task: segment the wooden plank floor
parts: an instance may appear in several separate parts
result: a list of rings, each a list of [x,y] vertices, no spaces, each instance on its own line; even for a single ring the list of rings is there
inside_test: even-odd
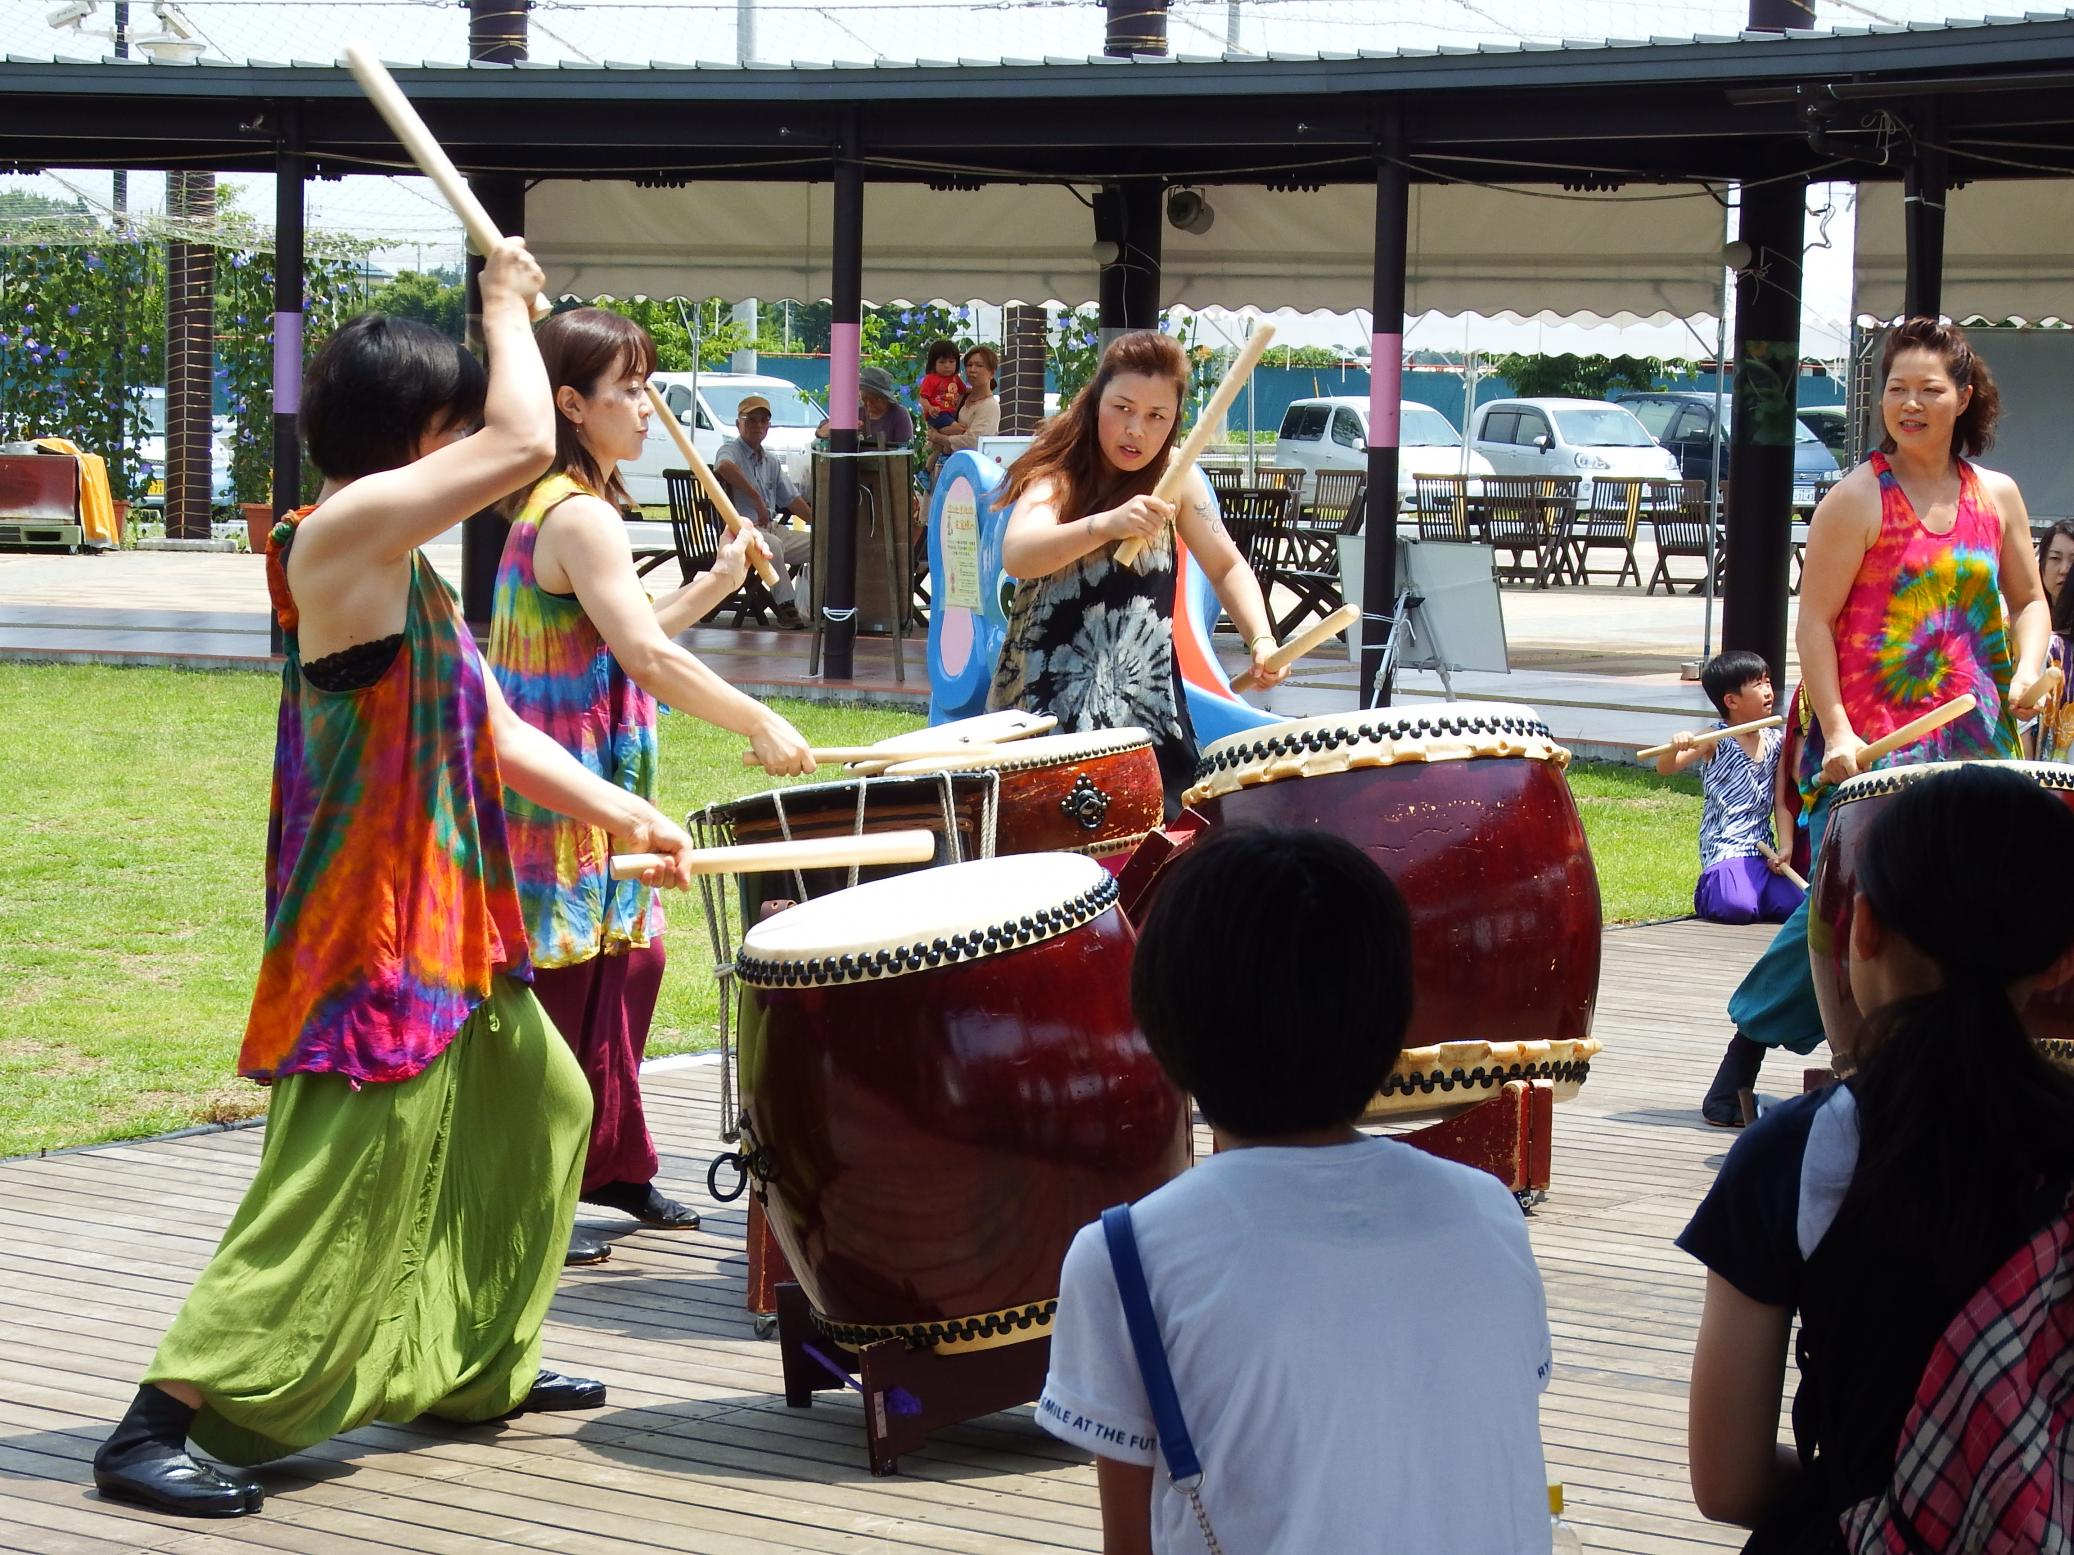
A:
[[[742,1207],[704,1203],[704,1166],[717,1141],[717,1068],[702,1064],[650,1074],[646,1087],[667,1181],[700,1205],[707,1222],[697,1234],[629,1233],[615,1216],[589,1222],[619,1238],[610,1264],[567,1274],[548,1326],[549,1361],[609,1381],[608,1409],[465,1429],[366,1428],[261,1473],[272,1495],[264,1516],[227,1524],[172,1524],[104,1503],[89,1489],[87,1463],[213,1245],[259,1155],[257,1129],[150,1142],[0,1164],[0,1551],[403,1550],[1024,1552],[1099,1548],[1092,1471],[1018,1410],[944,1434],[888,1481],[869,1477],[853,1394],[795,1412],[782,1406],[776,1345],[756,1339],[742,1310]],[[1671,1244],[1731,1139],[1698,1123],[1696,1103],[1726,1040],[1723,1000],[1768,935],[1683,922],[1609,931],[1597,1029],[1608,1047],[1579,1101],[1558,1109],[1554,1193],[1530,1220],[1554,1323],[1557,1374],[1542,1413],[1550,1476],[1567,1484],[1571,1517],[1596,1551],[1685,1552],[1738,1547],[1738,1536],[1697,1518],[1684,1475],[1684,1380],[1702,1293],[1700,1270]],[[1433,1461],[1391,1471],[1448,1476],[1474,1495],[1476,1472],[1435,1441]],[[1766,1073],[1769,1094],[1797,1091],[1800,1066],[1787,1056]],[[1377,1496],[1378,1531],[1388,1529],[1387,1489]]]

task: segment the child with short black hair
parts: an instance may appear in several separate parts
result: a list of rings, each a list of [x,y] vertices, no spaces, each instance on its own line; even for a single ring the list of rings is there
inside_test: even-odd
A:
[[[1783,922],[1799,904],[1804,893],[1783,874],[1791,851],[1793,818],[1780,801],[1779,774],[1783,732],[1775,727],[1741,734],[1700,747],[1689,730],[1676,733],[1655,768],[1665,776],[1702,764],[1703,808],[1699,834],[1700,870],[1693,901],[1696,916],[1721,923]],[[1729,650],[1710,658],[1701,669],[1701,685],[1721,716],[1716,730],[1772,717],[1774,691],[1767,663],[1748,650]]]
[[[1550,1538],[1537,1407],[1551,1367],[1543,1288],[1517,1204],[1496,1178],[1354,1127],[1397,1059],[1411,1010],[1409,914],[1392,883],[1359,847],[1317,830],[1220,829],[1170,867],[1140,939],[1132,979],[1133,1009],[1154,1053],[1215,1129],[1219,1152],[1129,1209],[1159,1335],[1204,1471],[1200,1502],[1223,1547],[1263,1555],[1375,1547],[1376,1484],[1389,1478],[1391,1547],[1432,1553],[1546,1549]],[[1096,1456],[1106,1549],[1200,1552],[1203,1540],[1191,1502],[1154,1466],[1160,1446],[1102,1225],[1080,1232],[1066,1258],[1039,1423]],[[1400,1472],[1439,1442],[1481,1468],[1473,1497],[1441,1476]],[[1437,1312],[1475,1343],[1423,1344]]]
[[[958,375],[960,360],[958,348],[952,340],[940,339],[930,343],[924,357],[927,370],[917,387],[917,397],[929,427],[940,431],[954,426],[967,393],[966,387]]]

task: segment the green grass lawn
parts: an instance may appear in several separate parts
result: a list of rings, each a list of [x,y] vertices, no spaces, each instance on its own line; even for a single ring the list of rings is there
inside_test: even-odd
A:
[[[8,740],[0,781],[0,1156],[251,1116],[265,1108],[265,1092],[233,1074],[256,971],[262,915],[262,867],[278,681],[266,675],[0,664],[0,726]],[[1578,766],[1570,772],[1595,853],[1609,922],[1673,916],[1687,911],[1696,859],[1697,783],[1630,769]],[[649,1051],[663,1055],[712,1045],[716,999],[697,897],[672,897],[672,957]],[[769,785],[740,764],[741,739],[674,716],[662,727],[662,805],[672,815]],[[915,726],[920,718],[902,711],[785,704],[784,711],[817,743],[861,743]]]

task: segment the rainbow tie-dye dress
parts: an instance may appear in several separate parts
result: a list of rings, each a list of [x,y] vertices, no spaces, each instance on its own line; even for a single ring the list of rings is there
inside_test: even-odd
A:
[[[1834,625],[1840,694],[1854,731],[1867,744],[1967,691],[1978,699],[1975,711],[1884,759],[1879,766],[2019,755],[2019,742],[2007,701],[2014,657],[1998,585],[2003,527],[1971,464],[1959,460],[1961,488],[1954,525],[1947,534],[1925,530],[1884,455],[1874,452],[1869,459],[1881,486],[1880,536],[1866,552]],[[1824,744],[1819,722],[1811,720],[1796,769],[1802,793],[1810,805],[1820,796]]]
[[[239,1073],[263,1082],[298,1073],[341,1075],[355,1083],[407,1081],[437,1059],[490,990],[497,973],[529,979],[525,939],[506,841],[501,773],[489,731],[486,670],[451,590],[419,552],[414,554],[402,646],[386,672],[364,689],[333,694],[310,686],[302,676],[295,607],[285,582],[285,554],[306,508],[277,526],[266,566],[286,645],[267,854],[267,924],[258,983],[239,1061]]]
[[[550,593],[538,584],[533,561],[542,526],[557,505],[588,490],[572,478],[556,473],[535,484],[512,524],[495,581],[488,659],[514,713],[552,738],[593,773],[643,799],[654,800],[657,769],[657,702],[628,676],[575,596]],[[546,969],[580,964],[612,948],[644,946],[661,929],[653,888],[609,877],[610,838],[604,830],[533,804],[515,793],[506,793],[505,806],[526,934],[533,964]]]

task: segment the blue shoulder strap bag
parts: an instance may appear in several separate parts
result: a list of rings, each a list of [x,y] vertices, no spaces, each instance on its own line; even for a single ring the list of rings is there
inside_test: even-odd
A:
[[[1199,1495],[1204,1474],[1187,1427],[1154,1314],[1134,1232],[1129,1204],[1104,1210],[1101,1220],[1127,1327],[1155,1425],[1162,1455],[1174,1488],[1188,1499],[1211,1555],[1223,1555]]]

